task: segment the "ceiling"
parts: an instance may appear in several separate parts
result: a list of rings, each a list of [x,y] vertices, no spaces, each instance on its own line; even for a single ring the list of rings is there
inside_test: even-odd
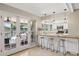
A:
[[[21,10],[29,12],[33,14],[41,17],[42,16],[44,16],[44,14],[49,15],[53,14],[54,10],[56,13],[60,13],[64,12],[64,9],[67,9],[67,11],[72,12],[73,12],[74,9],[75,7],[75,9],[79,9],[79,4],[75,4],[65,3],[4,3],[6,4],[13,7],[17,8]],[[74,8],[73,8],[73,7],[74,7]]]

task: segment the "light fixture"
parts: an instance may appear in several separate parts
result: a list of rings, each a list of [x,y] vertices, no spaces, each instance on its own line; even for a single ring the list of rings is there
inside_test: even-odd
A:
[[[7,22],[10,22],[10,18],[8,16],[7,18]]]
[[[55,14],[55,12],[52,13]]]
[[[53,14],[54,18],[53,23],[55,20],[55,14],[56,12],[54,10]]]
[[[64,9],[65,15],[64,21],[65,19],[66,21],[66,13],[67,9]]]

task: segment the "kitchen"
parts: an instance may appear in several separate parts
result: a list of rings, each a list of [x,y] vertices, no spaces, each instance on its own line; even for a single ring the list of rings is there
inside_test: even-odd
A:
[[[30,4],[24,3],[25,4],[21,3],[18,3],[20,4],[16,3],[15,4],[13,3],[6,3],[4,4],[0,3],[0,33],[0,47],[1,45],[0,51],[0,55],[12,55],[16,54],[15,55],[24,50],[28,50],[31,49],[32,51],[32,48],[36,48],[36,46],[38,50],[36,51],[39,51],[38,47],[39,48],[42,49],[40,50],[46,49],[46,51],[48,51],[56,53],[60,53],[63,55],[61,56],[72,55],[79,55],[79,27],[78,29],[79,21],[79,7],[78,9],[79,4],[77,3],[35,3],[37,4],[29,3]],[[40,55],[44,53],[39,54],[39,52],[37,52],[38,56],[42,56],[44,55]],[[26,8],[23,8],[23,6],[26,6]],[[6,8],[7,6],[7,10]],[[37,13],[36,11],[37,9]],[[34,51],[33,53],[35,53]],[[31,12],[28,12],[29,11]],[[53,54],[52,55],[53,57]],[[60,57],[60,54],[59,55]]]

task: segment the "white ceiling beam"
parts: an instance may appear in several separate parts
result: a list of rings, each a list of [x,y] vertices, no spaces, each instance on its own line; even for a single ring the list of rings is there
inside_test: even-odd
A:
[[[74,12],[74,11],[73,7],[71,3],[66,3],[66,5],[70,12]]]

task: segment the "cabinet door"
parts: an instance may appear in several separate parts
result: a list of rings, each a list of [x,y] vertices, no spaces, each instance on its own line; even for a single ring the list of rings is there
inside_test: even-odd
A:
[[[27,19],[21,18],[20,19],[20,46],[24,46],[28,44],[28,34],[29,36],[28,31],[28,23]]]
[[[3,27],[2,25],[3,31],[3,37],[2,35],[3,39],[4,51],[3,50],[4,54],[5,55],[9,55],[15,53],[17,50],[17,46],[16,48],[17,44],[17,37],[16,32],[17,34],[16,29],[16,17],[8,16],[4,16],[2,22]]]

